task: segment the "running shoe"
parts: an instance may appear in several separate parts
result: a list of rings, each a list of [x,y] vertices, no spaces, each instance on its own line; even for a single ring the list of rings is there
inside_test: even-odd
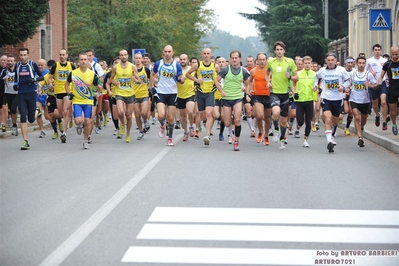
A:
[[[183,140],[183,141],[187,141],[189,136],[189,134],[188,132],[184,133]]]
[[[60,137],[62,143],[66,143],[66,138],[67,140],[66,136],[65,132],[64,134],[63,132]]]
[[[268,136],[269,134],[269,136],[273,136],[274,134],[272,129],[270,127],[269,132]]]
[[[195,138],[199,138],[199,130],[196,130],[194,136]]]
[[[315,132],[317,131],[315,124],[316,123],[312,123],[312,131]]]
[[[131,141],[131,139],[129,135],[127,135],[125,139],[126,143],[130,143]]]
[[[155,125],[157,120],[155,116],[152,120],[151,124],[154,125]]]
[[[224,135],[223,134],[219,134],[219,141],[223,141],[224,139]]]
[[[189,133],[190,137],[194,137],[195,133],[195,132],[193,127],[189,127]]]
[[[122,125],[121,124],[120,129],[119,131],[121,136],[123,136],[125,133],[125,125]]]
[[[285,135],[284,137],[284,144],[287,145],[288,143],[287,137]]]
[[[58,128],[61,133],[63,133],[63,122],[61,121],[62,122],[58,122]]]
[[[343,124],[343,119],[341,119],[343,118],[339,119],[338,124]]]
[[[122,138],[122,134],[121,136],[119,129],[117,132],[117,139],[121,139]]]
[[[198,128],[198,129],[201,133],[202,129],[201,124]]]
[[[89,143],[87,141],[83,141],[83,149],[89,149]]]
[[[100,132],[98,126],[97,128],[96,126],[94,130],[96,134],[99,134]]]
[[[300,138],[300,133],[297,129],[297,131],[295,131],[294,136],[296,138]]]
[[[285,148],[285,142],[283,138],[281,141],[280,139],[279,146],[279,150],[284,150]]]
[[[359,138],[358,141],[359,148],[360,147],[364,147],[365,145],[364,146],[364,142],[363,138]]]
[[[149,132],[150,130],[150,125],[147,121],[144,126],[145,130],[145,132]]]
[[[29,150],[30,148],[30,146],[27,140],[24,140],[21,146],[21,150]]]
[[[105,116],[105,120],[103,125],[105,128],[110,120],[108,116]]]
[[[58,139],[58,132],[54,132],[52,138],[53,140]]]
[[[204,145],[209,146],[210,144],[210,137],[209,136],[205,136],[203,139],[204,143]]]
[[[44,130],[41,130],[39,137],[40,138],[45,138],[46,134]]]
[[[263,144],[266,146],[268,146],[270,144],[269,139],[267,136],[263,138],[265,139],[264,140]]]
[[[239,151],[240,150],[239,146],[239,142],[235,141],[233,147],[233,151]]]
[[[220,129],[220,125],[221,121],[218,120],[217,123],[216,129],[220,130],[218,129]]]
[[[335,147],[337,144],[335,140],[335,139],[334,135],[332,138],[332,142]]]
[[[254,130],[252,130],[250,136],[251,138],[255,138],[256,135]]]
[[[384,131],[386,131],[388,127],[387,126],[387,122],[383,122],[382,129]]]
[[[18,136],[18,128],[15,126],[13,126],[12,129],[12,135]]]
[[[90,145],[92,142],[92,140],[90,134],[88,137],[88,141],[87,141]]]
[[[173,141],[173,139],[172,138],[168,138],[167,141],[167,146],[174,146]]]
[[[279,131],[278,130],[274,130],[273,137],[273,141],[277,143],[279,139]]]
[[[318,123],[315,123],[316,130],[317,132],[320,128]]]
[[[229,134],[228,139],[228,143],[231,144],[234,142],[234,136],[230,136]]]
[[[12,123],[11,119],[9,116],[7,119],[7,126],[10,127],[11,127]]]
[[[308,144],[307,140],[304,140],[303,145],[303,147],[308,148],[310,147],[309,142]]]
[[[391,119],[389,115],[388,114],[386,121],[388,124],[391,120]]]
[[[144,132],[139,132],[137,139],[138,140],[139,140],[143,139],[145,135],[144,136]]]
[[[263,135],[264,134],[259,133],[256,139],[256,142],[259,143],[262,141]]]
[[[394,125],[392,125],[392,131],[394,135],[398,135],[398,128],[396,124]]]
[[[159,136],[160,138],[164,138],[165,136],[165,126],[163,126],[161,125],[159,129]]]
[[[288,135],[293,135],[292,130],[291,128],[288,128]]]
[[[69,122],[69,128],[72,128],[74,125],[72,118]]]
[[[1,126],[3,134],[5,131],[6,133],[6,125],[4,124]]]
[[[329,153],[333,153],[334,151],[334,146],[333,142],[329,142],[327,146],[327,148],[329,152]]]
[[[380,116],[375,116],[375,126],[378,127],[380,126]]]
[[[351,135],[351,133],[349,129],[347,128],[345,128],[344,131],[344,135],[347,136]]]
[[[176,129],[180,129],[180,121],[176,121],[174,128]]]
[[[117,135],[117,131],[118,130],[114,129],[113,135]]]
[[[76,125],[76,131],[78,135],[81,135],[83,130],[82,127],[81,123],[80,125]]]

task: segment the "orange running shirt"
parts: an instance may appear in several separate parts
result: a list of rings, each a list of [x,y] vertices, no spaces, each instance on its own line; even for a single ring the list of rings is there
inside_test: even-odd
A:
[[[256,66],[255,71],[253,77],[254,84],[253,87],[253,94],[251,95],[260,96],[270,96],[270,91],[267,87],[266,74],[266,68],[265,68],[262,70],[261,70],[257,67]]]

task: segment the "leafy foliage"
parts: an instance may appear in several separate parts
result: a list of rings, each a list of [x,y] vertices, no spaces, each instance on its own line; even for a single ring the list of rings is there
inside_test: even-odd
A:
[[[49,7],[48,0],[9,0],[5,1],[1,1],[0,16],[0,47],[7,45],[14,45],[27,40],[35,35],[36,29],[40,24],[40,20],[48,13]]]
[[[190,1],[178,0],[149,1],[145,0],[68,0],[68,45],[70,54],[76,54],[89,48],[94,49],[97,57],[108,60],[116,56],[120,50],[125,49],[129,51],[142,48],[151,54],[154,59],[161,57],[161,53],[165,45],[172,44],[176,54],[185,53],[189,54],[198,53],[200,37],[214,29],[211,10],[206,10],[202,7],[210,0],[194,0]]]
[[[259,30],[264,41],[269,44],[269,49],[273,50],[273,44],[277,41],[283,41],[286,45],[286,56],[290,57],[309,55],[317,62],[322,62],[324,53],[326,52],[328,43],[335,39],[341,38],[347,35],[348,15],[347,16],[348,0],[339,0],[329,1],[329,39],[324,39],[324,18],[322,1],[318,0],[258,0],[259,3],[265,6],[264,9],[257,7],[257,14],[250,14],[240,13],[244,17],[256,21]]]

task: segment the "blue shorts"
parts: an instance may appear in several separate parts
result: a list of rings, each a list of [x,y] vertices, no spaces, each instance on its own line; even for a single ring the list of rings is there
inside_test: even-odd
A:
[[[387,90],[388,91],[386,86],[386,82],[384,80],[384,83],[383,81],[380,89],[369,89],[369,92],[371,96],[371,100],[377,100],[380,96],[382,94],[387,94]]]
[[[341,100],[330,100],[322,99],[321,105],[324,113],[326,111],[331,111],[332,115],[335,117],[339,117],[342,105],[343,105],[343,99]]]
[[[43,95],[37,95],[36,100],[36,101],[41,103],[43,107],[47,106],[47,102],[46,98],[47,100],[47,95],[45,94],[41,94]]]
[[[88,118],[91,119],[92,115],[92,111],[93,105],[89,104],[73,104],[73,112],[74,118],[78,117],[82,117],[82,111],[84,115],[84,118]]]

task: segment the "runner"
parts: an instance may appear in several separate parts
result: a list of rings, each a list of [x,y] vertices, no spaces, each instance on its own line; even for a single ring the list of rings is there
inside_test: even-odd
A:
[[[128,52],[125,50],[121,50],[119,53],[119,57],[121,62],[117,64],[113,67],[112,72],[110,79],[110,83],[115,86],[115,97],[117,105],[118,118],[121,122],[120,128],[118,136],[122,137],[126,133],[126,138],[125,139],[126,143],[130,143],[131,139],[130,136],[130,132],[132,124],[132,119],[134,96],[134,90],[131,82],[137,82],[137,84],[141,84],[141,81],[138,75],[136,66],[128,61]],[[125,125],[126,127],[126,132],[125,131]]]
[[[372,103],[372,108],[375,114],[375,126],[379,128],[381,117],[380,119],[379,101],[381,102],[382,114],[383,121],[382,130],[387,130],[387,118],[388,114],[387,97],[387,85],[385,81],[385,77],[383,75],[383,82],[381,87],[380,87],[375,90],[372,89],[368,91],[371,95]],[[382,48],[380,44],[376,44],[372,47],[373,53],[373,57],[367,59],[366,66],[366,70],[370,71],[377,81],[381,77],[382,68],[384,64],[387,60],[381,56],[382,52]]]
[[[88,149],[89,147],[90,124],[92,123],[92,110],[94,99],[92,86],[96,87],[97,94],[101,91],[101,86],[99,86],[99,80],[98,75],[96,75],[94,71],[90,70],[90,63],[86,53],[81,53],[79,56],[79,68],[72,71],[69,75],[65,84],[65,89],[70,99],[72,99],[73,111],[76,126],[77,134],[81,136],[82,130],[82,125],[84,124],[83,134],[84,133],[83,149]],[[82,122],[82,114],[83,113],[84,119]],[[72,84],[72,89],[70,88],[70,84]]]
[[[303,147],[309,148],[310,146],[308,140],[311,130],[311,121],[313,117],[313,108],[314,92],[318,90],[317,86],[314,86],[314,81],[316,77],[316,73],[311,70],[312,63],[312,59],[309,55],[302,58],[303,62],[303,68],[298,73],[298,80],[293,87],[293,96],[296,106],[296,114],[297,126],[295,134],[295,137],[299,137],[299,130],[305,122],[305,130],[303,143]]]
[[[28,131],[27,120],[31,123],[35,122],[36,101],[36,90],[37,88],[36,81],[40,81],[43,80],[43,76],[37,64],[29,59],[29,48],[20,48],[19,51],[20,62],[16,63],[16,83],[19,85],[14,85],[14,89],[18,91],[18,109],[20,113],[20,124],[22,136],[24,140],[20,150],[29,150],[30,146],[28,142]]]
[[[276,57],[267,61],[267,73],[266,78],[268,87],[271,91],[271,96],[270,96],[272,111],[272,116],[275,132],[274,130],[273,140],[278,143],[278,136],[279,132],[278,123],[280,117],[280,127],[281,131],[279,145],[279,149],[281,150],[285,149],[285,141],[284,139],[287,127],[287,121],[289,105],[289,80],[297,81],[297,68],[293,59],[284,57],[285,49],[285,44],[281,41],[277,41],[273,46]]]
[[[56,63],[55,67],[51,69],[49,79],[50,85],[50,89],[54,89],[54,93],[56,98],[57,107],[59,114],[63,120],[59,122],[59,129],[62,133],[60,137],[62,143],[66,143],[67,136],[66,135],[68,127],[69,120],[71,116],[71,102],[68,98],[65,88],[65,82],[71,71],[75,69],[75,66],[68,61],[67,62],[68,55],[66,49],[61,49],[59,53],[59,58],[60,60]]]
[[[194,113],[195,103],[194,99],[195,97],[195,93],[194,82],[186,78],[183,84],[178,83],[177,106],[179,110],[181,119],[181,123],[184,133],[183,141],[187,141],[189,136],[194,137]],[[180,63],[182,68],[183,76],[184,76],[190,68],[188,60],[188,56],[185,54],[180,54]],[[189,128],[187,124],[187,120],[189,124]]]
[[[214,93],[216,89],[214,81],[216,77],[219,70],[218,66],[216,65],[211,60],[212,53],[210,48],[204,48],[202,52],[203,60],[197,65],[192,65],[186,74],[187,78],[197,83],[196,89],[197,91],[197,101],[199,113],[202,121],[206,121],[206,135],[203,140],[205,145],[209,145],[212,128],[214,120],[213,118],[214,100]],[[196,73],[195,77],[191,74],[195,72]]]
[[[343,67],[336,65],[336,54],[331,52],[326,54],[326,58],[325,59],[327,66],[320,69],[316,76],[314,83],[314,87],[318,87],[320,80],[321,84],[322,94],[321,92],[323,115],[323,119],[325,126],[325,133],[328,144],[327,148],[330,153],[334,152],[335,140],[333,134],[332,128],[337,126],[340,112],[343,101],[342,94],[345,88],[349,87],[351,80],[349,73]]]
[[[174,51],[172,45],[166,45],[163,50],[163,59],[156,62],[151,73],[150,87],[152,92],[157,99],[158,119],[160,123],[160,127],[159,136],[164,139],[166,127],[165,122],[166,115],[167,116],[168,126],[168,133],[167,146],[174,146],[173,140],[174,118],[174,112],[176,111],[177,97],[177,86],[176,82],[183,84],[184,80],[182,69],[180,64],[173,60]],[[158,88],[154,87],[156,80],[158,80]]]
[[[253,104],[253,109],[257,125],[259,132],[255,142],[259,143],[263,141],[263,145],[269,145],[268,133],[271,123],[270,91],[267,86],[266,73],[267,55],[264,53],[259,53],[256,58],[257,66],[250,71],[250,77],[249,81],[252,83],[253,81],[253,86],[250,92],[251,101]]]
[[[349,100],[351,107],[355,120],[355,128],[358,138],[358,144],[360,147],[364,147],[363,132],[363,128],[367,122],[368,110],[369,105],[370,101],[369,93],[367,88],[372,89],[377,89],[378,86],[377,81],[374,77],[370,72],[365,70],[366,62],[366,57],[358,57],[356,60],[357,69],[354,69],[352,73],[352,88],[350,92]]]
[[[239,141],[241,130],[241,115],[243,102],[242,101],[242,84],[244,80],[244,83],[247,101],[250,102],[251,100],[249,96],[250,92],[250,88],[248,79],[250,76],[249,72],[243,67],[241,65],[241,52],[235,50],[230,53],[230,65],[221,70],[215,80],[215,84],[222,96],[223,120],[228,128],[232,122],[232,114],[234,118],[235,132],[235,136],[233,148],[234,151],[239,151]],[[224,79],[224,87],[220,86],[221,79]]]
[[[133,88],[135,93],[135,97],[133,107],[136,122],[139,131],[138,135],[137,140],[141,140],[144,136],[144,134],[150,130],[150,126],[148,120],[148,116],[150,107],[149,98],[149,86],[150,70],[142,64],[142,54],[138,53],[134,55],[134,63],[137,69],[139,77],[141,82],[139,84],[135,82],[133,85]],[[144,127],[142,126],[144,121]]]
[[[398,46],[392,46],[390,50],[391,54],[391,61],[386,62],[383,67],[378,83],[381,87],[384,86],[383,78],[387,73],[389,84],[389,89],[387,97],[390,108],[390,116],[392,123],[392,131],[394,135],[398,135],[398,129],[396,121],[398,104],[399,98],[399,50]]]

